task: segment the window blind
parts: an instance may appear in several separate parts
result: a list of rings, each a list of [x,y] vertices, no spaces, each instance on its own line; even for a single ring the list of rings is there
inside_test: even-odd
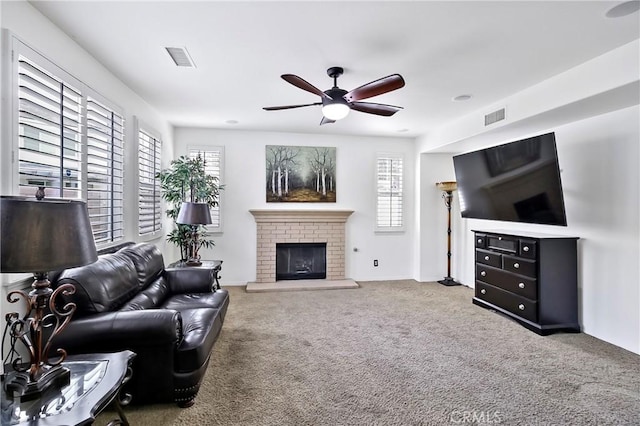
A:
[[[82,199],[81,175],[82,171],[82,96],[79,90],[31,62],[21,55],[18,60],[18,144],[19,194],[33,197],[38,186],[46,187],[46,196],[76,199]]]
[[[403,230],[403,158],[399,156],[379,155],[377,159],[377,194],[376,227],[379,230]]]
[[[138,133],[139,145],[139,212],[139,223],[138,227],[139,235],[151,235],[162,230],[161,192],[159,179],[156,178],[156,173],[160,171],[161,161],[161,141],[155,138],[141,128]]]
[[[102,242],[112,242],[124,238],[123,191],[123,176],[124,162],[123,158],[124,132],[124,121],[123,117],[91,97],[87,98],[87,205],[96,245]]]
[[[96,245],[103,245],[124,239],[123,194],[123,147],[124,119],[118,108],[92,89],[23,43],[16,41],[12,48],[17,60],[12,65],[16,83],[14,119],[17,126],[17,142],[18,160],[15,172],[18,178],[17,191],[19,195],[33,197],[37,187],[45,187],[45,197],[55,198],[78,199],[86,201]]]
[[[200,155],[202,156],[205,162],[205,173],[217,178],[219,183],[222,179],[223,157],[223,148],[217,148],[205,149],[189,149],[189,158],[193,159]],[[211,214],[212,224],[206,226],[207,228],[213,230],[220,230],[222,221],[220,207],[219,205],[211,209]]]

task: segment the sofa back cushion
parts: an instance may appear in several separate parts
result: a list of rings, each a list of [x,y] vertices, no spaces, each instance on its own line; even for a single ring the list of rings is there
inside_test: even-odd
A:
[[[64,270],[57,279],[56,286],[68,283],[75,285],[75,293],[71,295],[66,295],[62,298],[65,303],[72,302],[76,304],[76,311],[74,316],[81,316],[117,310],[122,306],[139,291],[138,276],[136,268],[132,260],[124,254],[120,253],[101,255],[97,261],[91,264],[75,268]]]
[[[145,243],[139,243],[122,248],[117,252],[125,255],[131,259],[136,269],[139,288],[144,289],[152,282],[156,280],[162,273],[164,269],[164,263],[162,254],[156,245]]]
[[[159,308],[167,298],[169,294],[169,288],[165,279],[165,277],[161,276],[137,294],[130,300],[125,303],[120,310],[125,311],[147,309]]]

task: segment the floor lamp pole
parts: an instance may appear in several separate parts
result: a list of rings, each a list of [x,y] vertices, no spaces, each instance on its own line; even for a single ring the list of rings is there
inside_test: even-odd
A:
[[[453,196],[453,192],[457,187],[456,182],[440,182],[435,185],[443,191],[442,195],[447,211],[448,218],[447,233],[447,275],[443,280],[439,280],[438,283],[447,286],[461,285],[457,282],[451,277],[451,232],[452,234],[451,225],[451,207]]]

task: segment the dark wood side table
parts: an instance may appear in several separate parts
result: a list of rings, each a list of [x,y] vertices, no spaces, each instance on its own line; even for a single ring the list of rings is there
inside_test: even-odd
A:
[[[201,265],[196,266],[188,265],[187,266],[186,262],[180,261],[174,262],[168,265],[166,269],[173,268],[193,268],[206,269],[211,271],[214,282],[213,290],[219,290],[221,287],[219,281],[220,277],[219,274],[221,270],[223,261],[221,260],[203,260]]]
[[[113,353],[76,355],[68,357],[62,364],[70,370],[70,384],[58,389],[52,388],[46,391],[38,398],[21,402],[19,397],[13,398],[6,394],[3,380],[2,387],[0,419],[2,425],[52,426],[57,425],[91,425],[96,416],[112,403],[120,418],[109,423],[109,425],[129,425],[121,407],[129,402],[129,395],[121,395],[122,385],[130,379],[132,372],[130,366],[136,353],[129,351]]]

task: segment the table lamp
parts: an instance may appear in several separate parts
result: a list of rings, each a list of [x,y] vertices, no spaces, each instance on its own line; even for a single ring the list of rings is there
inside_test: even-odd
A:
[[[454,181],[437,182],[436,185],[443,192],[442,196],[448,212],[447,243],[447,275],[443,280],[439,280],[438,283],[447,286],[461,285],[457,282],[451,277],[451,255],[452,257],[451,248],[451,204],[453,197],[453,193],[457,188],[457,183]]]
[[[65,350],[57,348],[58,359],[50,361],[48,355],[52,350],[52,341],[67,325],[76,307],[74,303],[56,304],[58,296],[74,294],[75,288],[69,283],[52,290],[47,272],[89,264],[98,260],[86,204],[80,201],[57,199],[44,199],[44,188],[39,189],[36,199],[0,195],[0,273],[33,273],[34,279],[30,293],[20,290],[12,291],[6,296],[9,303],[23,302],[26,311],[22,317],[17,311],[6,314],[8,332],[11,339],[11,357],[16,357],[7,368],[4,386],[8,394],[27,400],[35,398],[51,386],[61,387],[69,383],[69,371],[61,365],[67,355]],[[14,345],[20,340],[26,347],[30,361],[25,363]]]
[[[189,252],[189,258],[186,263],[188,266],[200,266],[202,263],[198,254],[200,246],[198,239],[198,229],[199,225],[211,224],[212,222],[209,205],[206,203],[183,202],[177,217],[176,224],[190,225],[191,229],[191,246]]]

